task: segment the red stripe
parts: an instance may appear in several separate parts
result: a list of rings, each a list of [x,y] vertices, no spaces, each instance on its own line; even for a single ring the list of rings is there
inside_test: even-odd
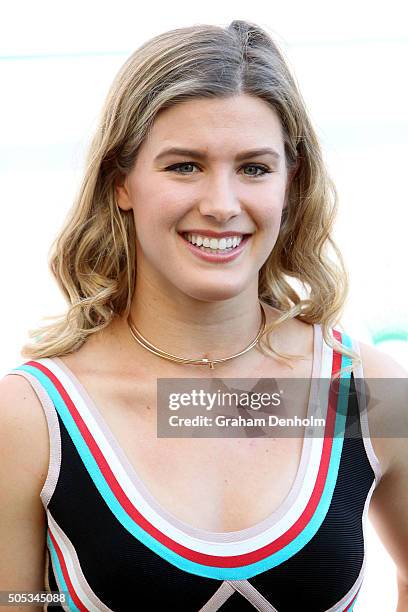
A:
[[[87,612],[87,608],[82,604],[77,595],[75,591],[69,576],[65,561],[61,550],[52,533],[51,532],[50,528],[47,528],[51,539],[54,546],[60,563],[61,569],[71,597],[77,607],[83,612]],[[57,578],[57,576],[54,577]]]
[[[338,395],[331,387],[329,394],[329,404],[325,430],[325,436],[317,479],[309,501],[304,511],[295,524],[290,527],[287,532],[272,542],[254,551],[238,555],[225,557],[207,554],[192,550],[174,541],[159,530],[143,517],[130,501],[116,479],[106,460],[88,429],[77,409],[61,383],[55,375],[43,365],[34,361],[30,361],[26,364],[40,369],[53,383],[61,395],[103,475],[117,499],[130,517],[143,529],[162,544],[183,557],[194,562],[209,566],[222,567],[239,567],[262,560],[289,544],[305,527],[313,515],[319,502],[326,481],[331,452]],[[332,374],[338,371],[341,363],[341,355],[333,350]]]

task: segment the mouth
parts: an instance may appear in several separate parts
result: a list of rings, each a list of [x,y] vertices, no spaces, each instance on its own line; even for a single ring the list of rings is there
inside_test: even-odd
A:
[[[215,249],[208,246],[193,244],[187,237],[192,235],[190,234],[182,232],[178,234],[187,248],[195,255],[204,260],[212,262],[227,262],[236,259],[245,249],[252,235],[253,234],[243,234],[239,243],[235,240],[230,240],[225,244],[229,245],[222,249]]]

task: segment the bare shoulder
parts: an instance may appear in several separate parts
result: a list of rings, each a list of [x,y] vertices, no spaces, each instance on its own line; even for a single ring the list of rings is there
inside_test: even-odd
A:
[[[360,350],[363,364],[364,374],[365,378],[407,378],[408,374],[407,370],[393,358],[386,353],[374,347],[363,342],[359,341]]]
[[[408,480],[408,371],[390,356],[370,346],[360,343],[365,379],[370,385],[370,379],[384,379],[384,384],[376,385],[377,405],[367,412],[370,430],[377,429],[379,436],[371,438],[373,446],[381,465],[383,475],[372,496],[369,508],[369,517],[386,549],[396,564],[399,592],[402,597],[407,592],[408,584],[408,517],[407,513],[408,501],[408,490],[406,485]],[[390,435],[384,436],[391,424]]]
[[[372,405],[367,407],[367,415],[372,444],[381,466],[383,474],[398,468],[401,459],[406,456],[408,428],[408,372],[404,367],[388,354],[374,347],[360,341],[359,344],[364,378],[370,391],[370,385],[373,392]],[[402,424],[401,437],[395,437],[396,423]],[[384,379],[383,385],[379,379]]]
[[[0,418],[1,452],[3,457],[6,452],[14,453],[16,461],[21,468],[18,472],[21,478],[26,479],[32,486],[40,491],[47,475],[49,459],[49,442],[47,421],[40,401],[30,383],[21,375],[7,374],[0,379]]]
[[[45,589],[43,582],[46,545],[46,516],[40,495],[48,470],[48,429],[45,416],[40,403],[28,381],[19,375],[6,374],[0,381],[0,505],[1,509],[0,538],[2,545],[2,563],[0,563],[0,589],[37,591]]]

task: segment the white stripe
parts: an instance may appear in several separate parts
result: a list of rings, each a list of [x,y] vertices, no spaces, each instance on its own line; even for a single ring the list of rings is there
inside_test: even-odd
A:
[[[47,357],[37,360],[52,371],[62,383],[99,447],[117,480],[131,502],[144,517],[158,529],[177,542],[198,552],[220,556],[240,555],[253,551],[270,543],[279,537],[298,520],[307,505],[316,482],[321,456],[324,438],[316,435],[311,441],[311,453],[310,460],[299,495],[290,508],[275,524],[258,534],[246,536],[243,532],[242,539],[231,541],[217,541],[212,538],[212,533],[201,530],[195,530],[204,535],[196,537],[177,527],[152,508],[137,489],[118,459],[102,430],[99,426],[89,408],[71,379],[57,363]],[[332,349],[323,340],[323,346],[321,376],[330,378],[332,365]],[[324,385],[324,389],[319,394],[321,402],[321,415],[325,416],[327,408],[328,385]],[[142,482],[137,478],[142,489],[146,490]],[[241,532],[231,532],[234,537]]]

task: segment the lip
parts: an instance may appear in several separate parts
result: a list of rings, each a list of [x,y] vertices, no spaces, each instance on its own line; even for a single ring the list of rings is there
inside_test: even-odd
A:
[[[193,254],[204,261],[208,261],[214,263],[226,263],[230,261],[234,260],[243,252],[247,245],[252,234],[247,234],[243,236],[243,238],[238,246],[229,252],[225,254],[220,254],[205,252],[185,239],[182,234],[178,234],[181,240]],[[237,235],[236,233],[231,235]]]

